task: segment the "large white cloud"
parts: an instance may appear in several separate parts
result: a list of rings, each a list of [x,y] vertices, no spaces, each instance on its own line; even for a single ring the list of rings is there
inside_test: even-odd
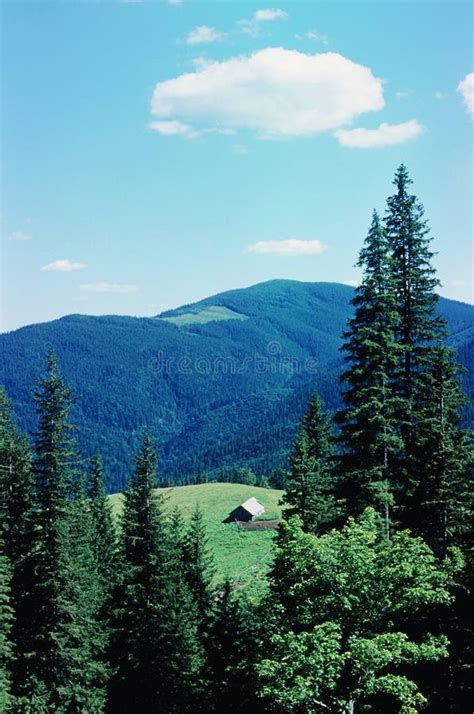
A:
[[[468,112],[471,116],[474,116],[474,72],[466,75],[466,76],[458,85],[457,89],[463,97],[466,108]]]
[[[356,148],[377,148],[402,143],[415,138],[421,134],[424,130],[423,126],[419,124],[417,120],[413,119],[403,123],[393,125],[385,123],[380,124],[378,128],[372,129],[359,128],[348,130],[338,130],[335,134],[340,144],[347,147]]]
[[[281,48],[267,48],[246,56],[235,57],[221,62],[207,62],[192,72],[156,84],[151,103],[151,111],[158,119],[174,122],[178,121],[187,126],[192,122],[192,129],[244,128],[252,130],[263,138],[283,136],[310,136],[320,132],[337,129],[363,113],[382,109],[384,105],[382,80],[374,76],[371,70],[336,53],[309,54]]]
[[[327,247],[320,240],[310,240],[289,239],[285,240],[259,241],[252,245],[248,246],[247,252],[261,254],[297,255],[317,255],[323,253]]]

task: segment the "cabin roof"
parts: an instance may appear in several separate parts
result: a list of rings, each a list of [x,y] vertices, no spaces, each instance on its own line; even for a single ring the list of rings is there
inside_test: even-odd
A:
[[[261,514],[265,510],[262,504],[260,504],[256,498],[252,497],[241,504],[241,507],[254,516]]]

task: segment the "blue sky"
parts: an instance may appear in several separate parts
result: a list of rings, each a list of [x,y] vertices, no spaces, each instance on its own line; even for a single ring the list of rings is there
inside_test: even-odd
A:
[[[2,330],[73,313],[150,315],[217,292],[277,277],[314,281],[356,282],[355,262],[375,206],[383,211],[394,171],[402,160],[408,165],[431,225],[443,295],[472,302],[472,169],[473,89],[472,4],[453,2],[270,2],[108,2],[2,2],[2,147]]]

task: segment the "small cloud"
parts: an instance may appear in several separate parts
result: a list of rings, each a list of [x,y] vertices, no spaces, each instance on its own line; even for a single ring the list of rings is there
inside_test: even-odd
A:
[[[383,122],[377,129],[370,130],[363,128],[336,131],[335,135],[341,145],[353,148],[376,148],[403,143],[417,137],[424,131],[424,127],[419,124],[417,120],[411,120],[400,124],[392,125]]]
[[[204,25],[197,27],[189,33],[185,40],[186,44],[191,45],[219,42],[226,37],[225,33],[219,32],[215,28]]]
[[[467,74],[465,78],[460,82],[456,90],[462,95],[467,112],[472,116],[474,116],[474,72]]]
[[[299,255],[318,255],[324,252],[328,247],[318,240],[307,240],[289,239],[287,240],[265,241],[260,241],[248,247],[246,252],[260,254],[269,254],[290,255],[294,256]]]
[[[249,147],[247,145],[243,144],[238,144],[238,143],[232,145],[232,153],[235,155],[245,155],[249,153],[250,153]]]
[[[413,90],[401,90],[395,92],[395,97],[398,99],[405,99],[412,95],[413,94]]]
[[[96,283],[92,283],[79,285],[82,292],[97,293],[104,293],[127,294],[136,292],[139,288],[135,285],[131,284],[123,284],[103,282]]]
[[[310,30],[304,33],[299,33],[295,34],[295,38],[300,41],[307,40],[323,44],[324,45],[328,45],[329,41],[327,36],[321,33],[316,30]]]
[[[444,92],[438,90],[438,91],[435,92],[434,97],[438,100],[442,100],[446,99],[448,95],[446,93],[442,93]]]
[[[67,259],[59,259],[41,267],[41,271],[46,272],[69,272],[81,270],[87,268],[86,264],[77,262],[73,262]]]
[[[32,236],[29,234],[25,233],[22,231],[16,231],[11,234],[10,234],[9,238],[10,240],[19,241],[26,241],[31,240]]]
[[[285,21],[288,17],[288,13],[280,9],[263,9],[255,12],[254,17],[255,21],[259,22],[272,21],[279,19],[284,19]]]
[[[174,136],[179,135],[194,138],[200,134],[190,126],[177,120],[171,120],[169,121],[154,121],[149,123],[149,128],[165,136]]]
[[[286,20],[288,17],[288,13],[279,9],[263,9],[255,12],[253,16],[250,20],[242,20],[237,23],[241,28],[242,32],[256,38],[260,34],[261,24],[263,22],[269,22],[277,20]]]

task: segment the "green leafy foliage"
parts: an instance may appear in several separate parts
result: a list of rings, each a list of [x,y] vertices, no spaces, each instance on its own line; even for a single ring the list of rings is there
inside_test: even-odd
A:
[[[402,665],[425,661],[435,661],[447,655],[447,639],[425,631],[412,638],[410,630],[420,613],[449,603],[448,573],[439,567],[433,554],[421,539],[415,538],[405,531],[398,533],[390,541],[384,534],[379,516],[370,508],[356,521],[350,519],[345,527],[319,537],[303,532],[298,518],[282,524],[271,582],[271,591],[262,608],[273,615],[257,666],[260,695],[269,711],[313,713],[327,708],[334,711],[349,711],[350,705],[383,707],[379,702],[396,700],[405,714],[416,712],[425,701],[416,684],[404,671]]]

